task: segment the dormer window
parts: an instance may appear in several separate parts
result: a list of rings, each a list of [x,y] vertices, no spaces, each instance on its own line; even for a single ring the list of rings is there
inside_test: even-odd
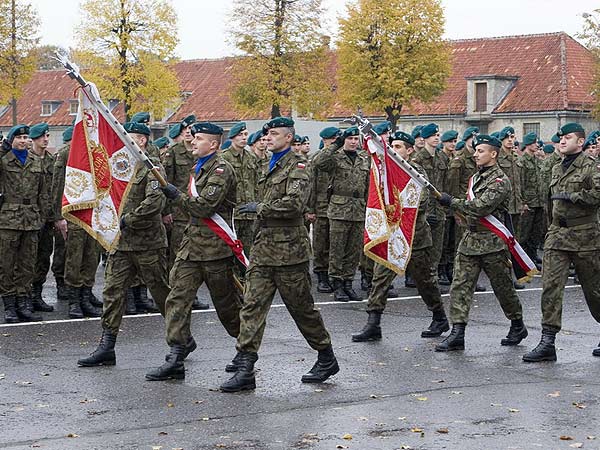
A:
[[[487,111],[487,82],[475,82],[475,107],[474,112],[483,112]]]
[[[58,101],[43,101],[42,104],[41,112],[41,116],[51,116],[60,106],[62,102]]]
[[[467,85],[467,119],[471,121],[475,120],[479,120],[486,117],[490,118],[495,109],[515,86],[518,77],[514,76],[484,75],[466,77]]]
[[[79,104],[78,100],[70,100],[69,105],[69,115],[76,115],[78,111]]]

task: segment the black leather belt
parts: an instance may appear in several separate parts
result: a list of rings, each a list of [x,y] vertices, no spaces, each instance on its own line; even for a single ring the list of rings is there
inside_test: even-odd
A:
[[[598,221],[598,217],[594,215],[589,215],[591,216],[587,216],[576,218],[566,218],[562,217],[553,219],[553,225],[561,227],[566,228],[593,223]]]

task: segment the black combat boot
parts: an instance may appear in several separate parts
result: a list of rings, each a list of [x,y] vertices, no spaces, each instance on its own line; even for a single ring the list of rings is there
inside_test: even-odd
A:
[[[242,353],[238,351],[235,356],[230,363],[226,365],[225,371],[231,373],[237,372],[240,366],[242,355]]]
[[[79,288],[73,287],[74,286],[65,285],[65,291],[69,306],[68,313],[69,318],[74,319],[80,319],[84,318],[83,312],[81,308],[81,304],[79,296]]]
[[[416,284],[414,279],[409,273],[405,273],[405,287],[410,288],[416,288]]]
[[[522,319],[518,319],[516,320],[511,320],[511,325],[508,333],[506,337],[500,341],[502,346],[516,346],[524,339],[528,336],[528,332]]]
[[[34,322],[43,320],[42,316],[34,313],[31,298],[28,296],[16,296],[16,312],[21,322]]]
[[[102,309],[103,308],[103,304],[93,293],[92,287],[90,287],[84,286],[82,289],[86,290],[87,294],[88,295],[90,304],[95,307],[98,308]]]
[[[365,272],[361,272],[361,290],[367,292],[371,291],[372,285],[372,276],[367,275]]]
[[[444,352],[456,350],[464,350],[464,336],[465,332],[466,324],[462,323],[453,323],[451,334],[439,344],[435,347],[435,351],[440,352]]]
[[[446,264],[445,268],[445,272],[450,283],[451,284],[453,280],[454,263],[452,262],[450,262]]]
[[[91,287],[83,287],[79,289],[80,305],[82,312],[85,317],[101,317],[102,313],[102,309],[100,309],[91,304],[91,300],[93,296]]]
[[[556,361],[557,359],[555,345],[556,332],[553,330],[543,328],[540,342],[533,350],[525,354],[522,358],[524,362]]]
[[[421,337],[424,338],[438,337],[439,336],[450,329],[447,317],[446,316],[445,311],[442,309],[440,310],[433,311],[432,321],[428,328],[421,333]]]
[[[239,364],[237,372],[227,381],[220,386],[220,391],[228,393],[238,392],[246,390],[252,390],[256,388],[255,379],[254,365],[258,358],[257,353],[251,352],[241,352]]]
[[[516,290],[521,290],[525,289],[525,285],[521,283],[519,283],[516,279],[514,282],[513,280],[513,285]]]
[[[327,380],[331,376],[335,375],[339,372],[339,368],[337,360],[334,354],[331,344],[329,347],[318,352],[318,357],[316,362],[308,373],[302,376],[301,381],[304,383],[321,383]]]
[[[160,311],[158,309],[152,300],[148,298],[147,291],[147,287],[144,285],[140,286],[137,286],[133,288],[134,299],[137,313],[143,314],[144,313],[155,313]]]
[[[352,335],[352,342],[361,342],[381,340],[382,336],[381,330],[380,323],[382,312],[380,311],[368,311],[368,319],[366,324],[360,333]]]
[[[126,299],[125,314],[128,315],[136,315],[137,311],[135,303],[134,288],[128,288],[126,291]]]
[[[600,357],[600,343],[599,343],[597,348],[594,349],[592,353],[593,356],[597,356]]]
[[[393,283],[388,289],[386,295],[387,298],[396,298],[400,295],[398,291],[394,288]]]
[[[183,354],[183,360],[185,360],[189,355],[190,354],[197,349],[197,344],[192,335],[185,346],[185,351]]]
[[[354,290],[353,288],[353,284],[352,280],[344,280],[343,283],[343,291],[345,292],[349,299],[349,301],[360,301],[362,300]]]
[[[16,299],[14,295],[2,296],[4,304],[5,316],[5,323],[20,323],[19,316],[17,315],[16,304]]]
[[[192,305],[192,310],[206,310],[210,309],[210,305],[207,303],[200,301],[201,300],[197,297],[196,296]]]
[[[95,351],[88,357],[79,359],[77,362],[78,366],[83,367],[89,367],[105,365],[116,365],[116,356],[114,350],[117,336],[111,333],[110,331],[103,329],[101,339],[99,344]]]
[[[438,284],[444,286],[448,286],[451,284],[446,274],[445,267],[444,265],[438,265]]]
[[[46,303],[42,297],[43,284],[37,283],[33,283],[32,286],[31,300],[32,300],[33,311],[50,312],[54,311],[54,307]]]
[[[317,277],[318,281],[317,288],[317,292],[322,293],[330,293],[334,292],[330,284],[327,272],[316,272]]]
[[[347,302],[349,301],[349,297],[348,295],[343,288],[343,281],[338,279],[334,279],[332,282],[333,286],[334,296],[334,300],[340,302]]]
[[[170,348],[170,352],[166,357],[166,362],[161,366],[148,372],[145,376],[146,379],[152,381],[160,381],[172,379],[185,379],[184,355],[187,350],[187,346],[181,345],[175,345]]]
[[[59,276],[56,280],[57,296],[57,300],[67,300],[65,289],[65,287],[64,278],[60,277]]]

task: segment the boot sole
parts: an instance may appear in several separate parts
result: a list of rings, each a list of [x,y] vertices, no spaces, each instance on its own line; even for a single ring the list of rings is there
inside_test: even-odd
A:
[[[250,390],[255,390],[257,384],[253,383],[251,384],[245,385],[241,387],[235,389],[220,387],[221,392],[228,393],[233,393],[245,391]]]
[[[78,360],[77,364],[79,367],[88,367],[107,366],[112,366],[116,365],[116,360],[108,360],[110,361],[105,361],[97,363],[83,363],[79,361]]]
[[[336,365],[326,377],[321,379],[309,378],[302,377],[301,380],[302,383],[311,384],[322,383],[324,382],[332,376],[336,375],[339,371],[339,365]]]
[[[443,348],[436,347],[435,350],[437,352],[441,352],[458,351],[463,350],[465,349],[464,345],[462,346],[457,346],[453,347]]]
[[[145,375],[145,379],[149,381],[164,381],[172,379],[176,380],[180,380],[185,379],[185,373],[181,373],[183,374],[176,374],[165,376],[152,376],[147,374]]]
[[[528,332],[526,332],[521,336],[520,336],[518,340],[514,340],[502,339],[501,342],[501,346],[516,346],[520,344],[528,335]]]
[[[84,317],[84,316],[82,313],[81,315],[77,314],[70,314],[68,315],[70,319],[83,319]]]
[[[12,324],[16,323],[20,323],[20,320],[18,318],[10,319],[5,318],[5,323]]]
[[[382,338],[381,334],[380,336],[374,336],[366,338],[362,338],[354,336],[352,336],[352,342],[361,342],[378,341],[382,339]]]
[[[552,355],[554,356],[549,356],[537,358],[526,358],[524,355],[523,358],[522,358],[524,362],[541,362],[548,361],[552,362],[557,361],[557,359],[556,355]]]
[[[333,290],[329,289],[321,289],[317,288],[317,292],[322,293],[333,293]]]

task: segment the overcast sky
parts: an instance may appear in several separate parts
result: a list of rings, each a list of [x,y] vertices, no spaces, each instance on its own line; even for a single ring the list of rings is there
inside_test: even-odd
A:
[[[583,22],[581,14],[600,7],[598,0],[485,0],[442,0],[446,17],[446,38],[457,39],[564,31],[573,36],[581,29]],[[179,17],[179,35],[180,43],[177,49],[177,56],[183,59],[214,58],[232,55],[235,51],[224,41],[227,16],[233,0],[172,0]],[[78,21],[80,0],[28,0],[40,11],[42,18],[41,36],[43,44],[50,44],[68,47],[73,45],[73,27]],[[336,27],[339,15],[344,13],[347,0],[323,0],[323,4],[327,9],[326,19],[331,27]]]

